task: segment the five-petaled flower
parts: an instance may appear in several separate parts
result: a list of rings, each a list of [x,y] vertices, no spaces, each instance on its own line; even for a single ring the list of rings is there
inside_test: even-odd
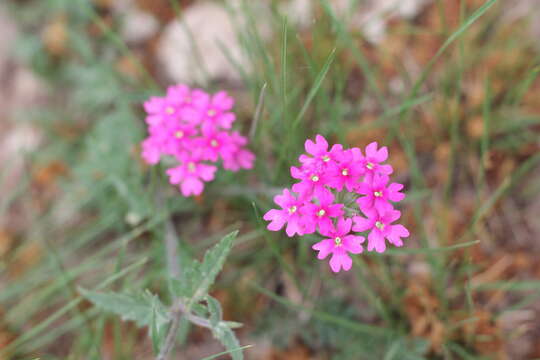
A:
[[[332,271],[339,272],[341,268],[346,271],[350,270],[353,261],[347,253],[357,254],[362,253],[363,249],[361,244],[365,241],[365,237],[350,234],[352,224],[352,220],[349,218],[339,218],[335,227],[332,225],[326,230],[320,232],[326,238],[312,246],[313,249],[319,251],[318,255],[318,259],[325,259],[330,253],[332,256],[329,263]]]

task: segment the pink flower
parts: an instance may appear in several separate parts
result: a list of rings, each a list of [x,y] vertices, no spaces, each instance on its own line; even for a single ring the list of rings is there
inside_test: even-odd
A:
[[[190,154],[184,152],[179,154],[177,158],[181,162],[180,165],[169,169],[166,172],[169,177],[170,183],[174,185],[180,184],[181,193],[185,196],[196,195],[200,195],[204,188],[204,183],[213,180],[215,172],[217,168],[211,165],[201,163],[199,157],[195,157]]]
[[[178,120],[170,120],[160,124],[150,125],[148,130],[151,137],[155,139],[156,142],[159,142],[161,148],[161,152],[168,155],[175,155],[185,147],[187,147],[191,137],[195,135],[197,130],[192,126],[183,124]]]
[[[234,153],[235,147],[232,142],[228,133],[224,131],[219,131],[214,127],[210,125],[203,125],[202,130],[202,136],[194,141],[196,146],[201,149],[203,159],[206,160],[217,161],[220,156],[223,158],[230,156],[233,151]]]
[[[274,202],[279,205],[282,209],[271,209],[263,216],[264,220],[271,221],[267,228],[272,231],[279,231],[286,223],[286,234],[290,237],[294,236],[294,234],[303,235],[303,227],[302,218],[299,211],[304,202],[304,199],[299,199],[292,195],[288,189],[284,189],[282,194],[274,196]]]
[[[321,234],[328,237],[317,243],[312,246],[312,249],[319,251],[318,255],[318,259],[325,259],[329,254],[333,254],[330,260],[330,266],[333,272],[339,272],[341,268],[346,271],[350,270],[353,261],[347,253],[357,254],[362,253],[363,249],[361,244],[365,241],[364,237],[349,234],[351,229],[352,221],[349,217],[348,219],[340,218],[339,219],[336,227],[331,226],[325,231],[321,231]]]
[[[393,222],[400,218],[401,214],[400,211],[391,209],[381,214],[375,210],[365,212],[367,218],[360,216],[356,216],[353,218],[354,222],[353,230],[360,232],[370,230],[368,237],[368,251],[372,251],[374,249],[380,253],[385,251],[386,247],[385,242],[385,237],[392,244],[399,247],[403,245],[402,237],[409,237],[409,231],[402,225],[398,224],[392,225]]]
[[[374,208],[381,213],[392,209],[392,206],[389,201],[399,202],[405,198],[405,194],[400,192],[404,185],[397,183],[392,183],[387,187],[389,181],[389,177],[385,175],[375,175],[371,183],[363,182],[358,185],[357,192],[366,196],[358,198],[357,202],[361,210],[368,210]]]
[[[166,98],[170,101],[180,106],[190,105],[192,101],[192,97],[191,90],[188,86],[183,84],[178,84],[180,85],[176,85],[168,87],[167,92]]]
[[[380,164],[388,159],[388,152],[387,147],[378,148],[377,142],[372,142],[367,146],[365,150],[366,156],[360,160],[361,164],[365,169],[366,178],[366,182],[371,182],[373,178],[374,174],[390,175],[393,171],[392,166],[385,164]]]
[[[186,117],[192,120],[196,119],[208,124],[226,129],[230,129],[236,118],[235,114],[230,111],[234,105],[234,99],[228,95],[225,91],[221,91],[210,97],[209,95],[196,89],[193,93],[193,101],[192,103],[194,112]]]
[[[161,144],[153,138],[149,137],[143,141],[142,146],[142,150],[141,155],[147,164],[152,165],[156,164],[159,162],[161,154]]]
[[[317,226],[321,233],[326,232],[332,227],[332,219],[343,215],[343,204],[334,204],[334,196],[329,190],[318,190],[315,195],[319,204],[307,203],[300,209],[301,214],[304,215],[304,229],[306,234],[315,232]]]
[[[234,113],[230,112],[234,104],[234,99],[222,91],[217,93],[212,96],[200,89],[191,90],[188,86],[180,84],[168,87],[166,97],[151,97],[143,104],[148,115],[146,119],[149,135],[142,143],[141,155],[146,163],[153,165],[160,161],[162,155],[168,155],[177,160],[180,164],[167,170],[170,182],[175,185],[179,184],[182,192],[185,196],[200,194],[203,190],[205,181],[212,181],[217,168],[202,161],[216,162],[221,159],[225,169],[235,171],[252,168],[255,157],[253,153],[246,149],[247,139],[238,133],[229,130],[235,119]]]
[[[336,157],[342,152],[343,147],[339,144],[333,145],[331,149],[332,150],[328,151],[328,143],[324,137],[320,135],[316,135],[316,143],[309,139],[305,143],[305,149],[307,153],[311,155],[311,157],[303,154],[299,157],[299,161],[304,165],[309,166],[313,166],[324,167],[328,164],[332,162],[336,161]]]
[[[322,191],[326,189],[325,186],[329,183],[330,177],[329,173],[321,167],[315,166],[309,166],[298,168],[293,166],[290,170],[291,170],[291,175],[293,178],[301,180],[301,182],[297,183],[292,186],[292,190],[303,195],[310,195],[318,191]]]
[[[409,236],[409,231],[402,225],[392,223],[400,217],[400,212],[393,209],[392,202],[400,202],[405,196],[401,191],[404,185],[397,183],[390,183],[389,175],[393,170],[391,166],[383,163],[388,157],[387,147],[378,148],[377,142],[373,142],[366,147],[364,156],[359,148],[343,149],[342,145],[336,144],[329,149],[328,143],[322,135],[317,135],[315,141],[307,139],[304,146],[307,153],[299,156],[300,167],[291,166],[291,177],[300,181],[292,185],[292,190],[299,194],[299,198],[291,197],[288,189],[283,190],[290,198],[288,204],[280,204],[283,210],[270,210],[263,219],[272,221],[267,227],[274,231],[280,230],[292,217],[294,233],[301,235],[310,234],[317,232],[325,238],[314,245],[312,249],[319,250],[318,258],[323,259],[332,254],[330,265],[332,271],[349,270],[353,264],[349,254],[358,254],[364,250],[360,244],[365,241],[364,237],[349,233],[351,228],[355,231],[369,231],[368,240],[368,250],[382,252],[386,249],[386,240],[396,246],[403,246],[402,238]],[[368,217],[347,215],[357,212],[347,207],[348,212],[344,215],[345,205],[356,206]],[[294,216],[285,210],[294,208]],[[291,231],[286,232],[291,237]]]
[[[359,184],[360,177],[365,173],[365,169],[355,156],[354,148],[349,150],[345,150],[335,156],[337,161],[335,164],[329,171],[331,178],[328,185],[341,192],[344,186],[350,192],[354,191]]]
[[[253,167],[253,163],[255,159],[255,155],[250,151],[244,148],[247,143],[247,138],[243,137],[237,132],[233,132],[230,136],[229,140],[230,140],[234,150],[229,151],[228,153],[222,153],[223,165],[224,169],[233,171],[233,172],[237,171],[241,168],[246,169],[250,169]]]
[[[160,124],[167,121],[177,119],[179,115],[180,109],[178,105],[166,98],[152,97],[144,103],[144,107],[148,115],[146,118],[146,121],[149,125]]]

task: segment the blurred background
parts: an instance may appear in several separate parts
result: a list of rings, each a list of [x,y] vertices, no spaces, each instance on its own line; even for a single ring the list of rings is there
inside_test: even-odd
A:
[[[241,234],[211,294],[223,304],[224,318],[245,324],[236,333],[248,359],[540,359],[540,79],[540,2],[536,0],[170,0],[1,0],[0,13],[0,359],[148,359],[153,357],[147,330],[102,311],[81,297],[78,286],[126,291],[149,289],[167,299],[165,252],[163,241],[165,219],[170,219],[179,237],[181,253],[199,258],[220,237],[236,228]],[[272,207],[272,195],[293,182],[288,172],[303,149],[304,140],[320,133],[347,146],[363,147],[374,140],[388,147],[396,181],[404,183],[408,197],[400,209],[411,234],[403,249],[357,256],[352,270],[335,276],[310,248],[314,237],[291,238],[267,231],[260,215]],[[224,89],[235,97],[239,131],[248,134],[263,86],[264,107],[249,148],[258,155],[254,170],[237,173],[221,172],[200,197],[186,199],[163,177],[164,168],[149,168],[140,159],[140,142],[145,136],[143,101],[180,82],[214,91]],[[183,324],[174,359],[201,359],[224,350],[207,330]],[[155,201],[156,188],[166,194],[167,206],[160,208]]]

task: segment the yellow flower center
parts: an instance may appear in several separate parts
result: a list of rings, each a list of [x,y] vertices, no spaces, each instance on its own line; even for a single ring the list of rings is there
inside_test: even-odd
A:
[[[184,132],[179,130],[180,131],[175,132],[175,137],[179,139],[183,138],[184,134]]]
[[[336,237],[334,240],[335,242],[335,246],[337,247],[342,246],[342,239],[340,237]]]
[[[385,226],[382,222],[378,221],[376,221],[375,225],[378,229],[383,230]]]
[[[317,213],[317,216],[321,217],[325,215],[326,213],[324,209],[320,209]]]
[[[324,162],[328,162],[330,159],[330,157],[328,155],[324,155],[323,157],[322,155],[322,159]]]
[[[191,103],[192,99],[191,97],[186,97],[184,100],[185,103]]]
[[[348,169],[343,169],[341,173],[342,173],[343,176],[348,176]]]
[[[217,140],[213,139],[212,139],[210,143],[211,146],[213,147],[217,147],[219,144]]]
[[[208,110],[207,114],[208,116],[212,116],[216,115],[216,111],[212,109],[210,110]]]
[[[315,175],[312,175],[311,180],[314,182],[318,182],[319,180],[319,176]]]
[[[366,165],[366,167],[370,170],[372,170],[374,168],[374,164],[370,162],[369,161]]]
[[[168,106],[167,108],[166,106],[165,112],[169,115],[170,115],[174,114],[175,110],[172,106]]]
[[[380,191],[375,191],[374,194],[375,197],[380,197],[382,196],[382,192]]]
[[[297,211],[297,207],[295,206],[293,206],[288,209],[289,214],[292,214],[296,212]]]
[[[189,162],[188,165],[188,170],[193,173],[194,171],[195,173],[196,167],[196,166],[194,162]]]

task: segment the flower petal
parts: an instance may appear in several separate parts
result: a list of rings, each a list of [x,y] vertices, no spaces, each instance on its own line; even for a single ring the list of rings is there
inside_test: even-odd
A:
[[[362,232],[367,230],[373,228],[374,224],[374,220],[370,218],[365,218],[361,216],[355,216],[353,217],[354,225],[352,226],[352,230],[358,232]]]
[[[363,252],[363,248],[361,244],[366,240],[363,236],[347,235],[347,236],[343,237],[343,248],[347,251],[354,254],[358,254]]]
[[[366,146],[365,153],[366,151],[366,157],[375,158],[377,154],[377,149],[378,145],[377,142],[372,142]]]
[[[381,253],[384,252],[386,248],[385,241],[385,240],[381,233],[377,229],[373,229],[368,236],[368,251],[372,251],[374,248],[377,252]]]
[[[183,195],[185,196],[196,195],[200,195],[202,192],[204,188],[204,184],[197,178],[192,176],[188,176],[181,184],[180,187]]]
[[[326,239],[317,243],[312,246],[312,249],[319,251],[317,258],[321,260],[327,257],[332,251],[334,247],[333,240],[331,239]]]

